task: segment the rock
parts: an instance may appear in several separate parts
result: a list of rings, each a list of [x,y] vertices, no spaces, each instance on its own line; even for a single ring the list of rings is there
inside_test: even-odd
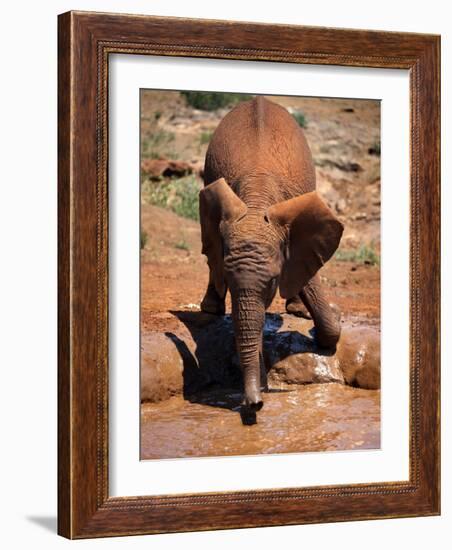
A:
[[[330,357],[303,352],[305,353],[297,353],[288,356],[282,360],[277,362],[273,365],[269,375],[269,382],[270,386],[274,383],[297,384],[323,383],[332,382],[345,383],[338,361],[334,356]]]
[[[267,315],[266,326],[264,330],[264,351],[268,374],[269,386],[281,384],[299,384],[337,382],[344,383],[344,379],[337,359],[335,355],[318,347],[313,337],[309,335],[312,330],[312,321],[298,318],[294,319],[291,315],[284,314],[280,315]],[[283,321],[275,333],[274,327],[279,317]]]
[[[356,214],[352,216],[352,219],[356,221],[358,221],[363,220],[367,218],[367,213],[365,212],[357,212]]]
[[[181,393],[189,399],[205,390],[220,389],[242,389],[242,376],[236,351],[231,316],[220,317],[196,311],[177,312],[179,329],[169,333],[151,332],[144,335],[142,341],[141,374],[141,400],[156,402]],[[379,331],[370,328],[344,327],[336,352],[319,348],[313,336],[313,321],[285,314],[267,314],[264,330],[264,357],[269,388],[279,388],[286,385],[336,382],[368,389],[380,388],[380,346]]]
[[[340,160],[334,160],[328,157],[320,155],[314,159],[315,166],[336,168],[342,171],[347,172],[359,172],[364,171],[362,167],[359,163],[355,162],[347,161],[339,159]]]
[[[141,170],[152,179],[158,179],[162,177],[181,177],[193,173],[202,176],[203,170],[203,165],[200,161],[190,162],[166,159],[144,159],[141,163]]]
[[[345,382],[349,385],[357,386],[366,389],[380,389],[380,333],[374,329],[359,327],[352,327],[354,328],[343,329],[339,343],[338,343],[336,355],[340,364],[344,377]]]
[[[280,316],[283,324],[275,331],[268,319],[264,333],[264,347],[269,370],[269,381],[293,384],[339,382],[367,389],[380,389],[380,333],[376,329],[359,327],[343,327],[336,353],[319,348],[313,338],[309,336],[312,332],[312,321],[297,318],[284,314]]]
[[[141,360],[142,376],[141,400],[157,401],[178,393],[188,397],[209,388],[238,388],[241,383],[241,374],[235,350],[231,316],[220,317],[196,311],[177,312],[178,329],[164,334],[160,332],[148,332],[142,341],[142,356]]]
[[[336,202],[335,207],[337,213],[342,214],[344,213],[347,207],[347,201],[343,198],[341,198]]]
[[[358,237],[355,233],[349,233],[344,235],[341,241],[341,248],[344,249],[354,249],[358,247],[360,243],[360,241]]]
[[[355,162],[346,162],[342,163],[337,163],[337,167],[341,170],[348,172],[361,172],[363,169],[361,165],[359,163]]]
[[[197,159],[190,161],[190,163],[189,163],[193,173],[197,175],[201,178],[203,178],[204,174],[204,161],[202,160],[195,160]]]
[[[142,401],[159,402],[171,396],[182,392],[183,388],[183,373],[184,367],[183,360],[175,344],[169,337],[162,333],[154,332],[142,335],[141,346],[141,370],[140,374],[141,382],[140,392]]]
[[[377,144],[373,146],[368,148],[368,154],[370,155],[381,156],[381,149],[380,144]]]

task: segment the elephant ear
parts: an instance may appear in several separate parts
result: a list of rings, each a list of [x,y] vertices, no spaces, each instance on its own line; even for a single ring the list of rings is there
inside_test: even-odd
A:
[[[269,208],[266,216],[273,223],[286,229],[288,242],[286,256],[280,276],[280,293],[283,298],[290,299],[299,293],[303,287],[332,256],[338,247],[343,231],[343,226],[315,192],[311,192],[277,204]]]
[[[202,253],[207,256],[209,266],[214,279],[213,282],[217,291],[220,296],[224,296],[226,289],[224,280],[223,263],[223,241],[221,232],[223,224],[231,223],[240,219],[247,213],[247,207],[243,202],[233,191],[224,178],[220,178],[202,189],[199,195],[199,202],[201,229],[202,247]]]

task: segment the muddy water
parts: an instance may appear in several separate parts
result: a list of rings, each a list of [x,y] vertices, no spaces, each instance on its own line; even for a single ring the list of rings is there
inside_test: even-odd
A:
[[[197,398],[196,402],[191,402],[178,395],[160,403],[143,403],[141,410],[141,459],[265,454],[276,453],[362,449],[374,449],[380,447],[380,391],[360,389],[333,383],[292,386],[288,389],[272,390],[264,396],[264,408],[257,414],[257,424],[252,417],[244,415],[240,405],[241,394],[237,392],[211,392]]]

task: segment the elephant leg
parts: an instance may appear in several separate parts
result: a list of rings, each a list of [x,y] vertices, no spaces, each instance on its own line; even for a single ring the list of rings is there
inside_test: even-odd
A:
[[[312,319],[309,313],[300,296],[301,295],[296,295],[296,296],[286,301],[285,308],[287,313],[300,317],[307,319]]]
[[[316,340],[321,347],[330,348],[334,348],[338,341],[341,333],[340,318],[340,313],[337,307],[327,301],[320,284],[319,276],[316,275],[304,286],[300,293],[300,297],[308,310],[314,322],[316,334]]]
[[[209,276],[209,283],[207,288],[203,299],[200,305],[202,311],[208,313],[219,315],[225,315],[225,301],[226,289],[223,297],[220,296],[217,291],[214,282],[214,277],[211,269]]]
[[[201,235],[202,243],[202,253],[207,257],[207,261],[209,268],[209,283],[203,299],[200,306],[203,312],[219,315],[225,315],[225,299],[227,288],[224,278],[223,267],[222,242],[218,229],[212,225],[209,213],[200,203],[200,210]]]

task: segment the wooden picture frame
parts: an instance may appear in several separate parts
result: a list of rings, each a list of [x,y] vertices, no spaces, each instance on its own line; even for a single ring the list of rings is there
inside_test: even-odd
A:
[[[338,29],[80,12],[69,12],[59,16],[58,107],[58,294],[59,305],[58,324],[58,533],[68,538],[79,538],[402,517],[436,515],[440,513],[440,425],[439,420],[440,256],[440,140],[440,37],[432,35]],[[410,225],[410,447],[409,481],[346,485],[140,497],[110,497],[108,489],[108,291],[108,60],[112,53],[250,60],[312,64],[408,69],[410,76],[411,140]]]

